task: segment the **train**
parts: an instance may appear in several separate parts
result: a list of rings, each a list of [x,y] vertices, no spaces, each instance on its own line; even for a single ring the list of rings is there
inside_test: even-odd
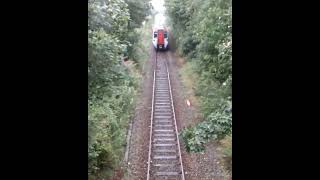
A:
[[[155,49],[156,50],[168,50],[169,48],[169,36],[167,28],[163,26],[161,26],[153,28],[153,35],[152,33],[153,38],[152,42]]]

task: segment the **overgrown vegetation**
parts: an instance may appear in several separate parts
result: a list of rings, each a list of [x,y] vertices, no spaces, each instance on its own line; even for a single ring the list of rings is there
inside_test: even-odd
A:
[[[178,51],[187,58],[189,66],[191,66],[193,73],[197,74],[198,79],[196,83],[196,87],[195,94],[199,97],[201,109],[204,115],[204,121],[192,127],[186,128],[181,132],[187,151],[198,152],[204,150],[204,144],[211,139],[221,139],[232,133],[232,19],[231,0],[165,0],[167,12],[170,18],[170,25],[177,43]]]
[[[135,95],[139,86],[140,76],[132,71],[132,67],[126,65],[123,59],[129,58],[139,65],[137,50],[140,46],[136,46],[141,38],[135,28],[138,28],[149,12],[149,7],[148,0],[139,0],[135,1],[131,0],[89,0],[88,5],[88,102],[88,112],[89,118],[88,126],[89,130],[88,139],[88,171],[89,179],[95,179],[101,176],[105,177],[109,175],[112,170],[117,167],[123,156],[125,143],[126,131],[131,112],[134,106]]]

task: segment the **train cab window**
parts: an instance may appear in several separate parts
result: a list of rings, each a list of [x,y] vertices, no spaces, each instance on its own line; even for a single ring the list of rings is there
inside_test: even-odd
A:
[[[169,38],[167,36],[167,32],[164,33],[164,38]]]
[[[157,33],[154,33],[154,38],[157,38]]]

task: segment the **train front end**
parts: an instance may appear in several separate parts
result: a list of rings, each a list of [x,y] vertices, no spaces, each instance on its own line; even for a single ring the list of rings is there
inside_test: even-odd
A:
[[[155,28],[153,31],[153,42],[152,40],[153,45],[156,50],[168,50],[169,46],[168,35],[168,31],[164,28]]]

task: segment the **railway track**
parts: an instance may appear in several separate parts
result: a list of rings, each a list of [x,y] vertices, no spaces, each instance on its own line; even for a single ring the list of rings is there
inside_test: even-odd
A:
[[[166,54],[160,52],[156,52],[155,67],[154,71],[152,104],[151,121],[149,149],[148,164],[147,180],[185,180],[181,154],[180,145],[178,136],[177,125],[175,116],[175,112],[173,104],[173,100],[170,81],[170,76],[167,63]]]

